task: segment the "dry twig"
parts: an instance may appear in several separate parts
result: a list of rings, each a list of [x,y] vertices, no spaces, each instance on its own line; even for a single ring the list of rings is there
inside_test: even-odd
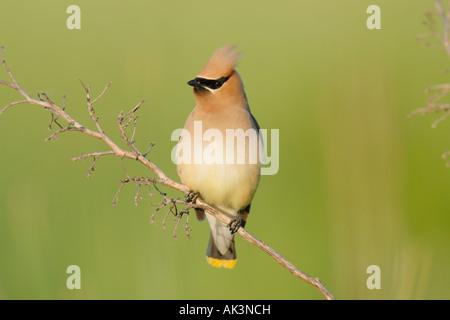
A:
[[[171,199],[157,188],[157,183],[182,192],[187,196],[190,192],[189,188],[168,178],[153,162],[145,158],[155,144],[151,143],[147,153],[142,154],[134,144],[134,138],[136,130],[137,120],[136,112],[146,100],[142,100],[128,113],[121,112],[118,117],[118,124],[121,136],[131,151],[125,150],[121,148],[105,134],[99,123],[99,118],[95,115],[94,104],[104,96],[111,83],[108,83],[99,96],[92,100],[90,88],[80,81],[86,93],[87,108],[92,121],[96,124],[97,131],[89,129],[71,117],[65,110],[65,95],[63,99],[63,109],[54,103],[44,92],[40,93],[38,99],[32,98],[18,83],[6,63],[3,45],[1,49],[2,63],[12,82],[0,80],[0,84],[18,91],[25,99],[8,103],[0,112],[0,115],[13,106],[26,103],[42,107],[50,112],[52,116],[49,129],[54,122],[60,127],[45,140],[55,140],[59,134],[70,131],[77,131],[103,141],[111,150],[86,154],[73,158],[73,161],[83,160],[89,158],[93,158],[93,163],[87,172],[89,177],[94,170],[94,166],[101,157],[108,155],[118,156],[122,159],[127,158],[136,160],[156,174],[156,178],[135,178],[129,177],[125,170],[127,178],[122,180],[119,189],[113,199],[113,205],[117,205],[117,198],[124,184],[131,182],[135,183],[137,190],[135,198],[135,205],[142,198],[140,191],[142,186],[147,186],[149,190],[149,195],[153,195],[150,188],[155,188],[163,199],[151,217],[152,223],[156,213],[164,208],[168,208],[163,221],[163,227],[169,214],[175,215],[176,224],[173,235],[176,239],[175,232],[180,223],[190,238],[188,223],[188,211],[193,208],[201,208],[224,223],[229,224],[231,219],[227,216],[198,198],[193,201],[179,199]],[[333,300],[333,296],[318,279],[307,274],[296,267],[263,241],[259,240],[241,227],[238,231],[242,238],[263,250],[294,275],[317,288],[326,299]],[[133,128],[131,137],[127,136],[126,129],[132,124]],[[63,120],[67,123],[66,127],[59,124],[58,120]],[[181,218],[186,213],[186,223],[182,222]],[[177,204],[184,206],[182,210],[178,210]]]
[[[450,58],[450,2],[446,10],[444,7],[441,0],[434,0],[436,9],[436,11],[432,11],[425,13],[426,19],[427,19],[424,23],[429,29],[428,33],[418,35],[416,39],[435,38],[439,41],[440,45],[437,45],[431,42],[425,42],[426,47],[427,46],[435,47],[446,52],[446,53]],[[440,117],[435,120],[432,124],[432,128],[436,128],[436,126],[448,117],[450,113],[450,103],[444,103],[440,101],[446,97],[450,91],[450,84],[433,85],[426,89],[425,93],[433,92],[433,94],[426,102],[426,106],[413,111],[408,115],[409,117],[418,114],[424,115],[431,113],[441,113]],[[450,151],[442,154],[442,158],[445,158],[450,155]],[[450,168],[450,161],[445,164]],[[436,16],[438,20],[438,24],[436,21]],[[441,27],[441,31],[437,30]]]

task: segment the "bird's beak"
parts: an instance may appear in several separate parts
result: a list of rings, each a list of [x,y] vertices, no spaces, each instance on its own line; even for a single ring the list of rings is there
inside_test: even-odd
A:
[[[202,87],[202,84],[197,81],[197,79],[195,79],[188,81],[187,84],[194,87],[194,88],[198,88]]]

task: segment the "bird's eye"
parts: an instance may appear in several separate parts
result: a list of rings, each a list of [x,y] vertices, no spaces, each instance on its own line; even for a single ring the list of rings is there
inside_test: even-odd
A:
[[[218,88],[222,86],[222,82],[220,80],[216,80],[215,85],[216,88]]]

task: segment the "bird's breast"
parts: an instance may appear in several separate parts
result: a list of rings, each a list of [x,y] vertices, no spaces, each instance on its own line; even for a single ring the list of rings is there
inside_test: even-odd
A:
[[[260,166],[257,164],[252,165],[242,164],[181,164],[179,167],[179,172],[183,183],[191,189],[199,193],[203,200],[222,209],[227,209],[228,213],[234,215],[240,210],[247,206],[251,201],[255,192],[259,182]]]
[[[260,176],[260,153],[262,149],[259,132],[252,121],[251,114],[247,108],[230,106],[226,108],[218,109],[214,112],[204,107],[196,107],[186,121],[184,129],[178,144],[177,156],[178,160],[178,172],[183,183],[192,190],[198,192],[203,200],[222,209],[227,208],[230,215],[235,215],[237,211],[246,207],[251,201],[258,185]]]

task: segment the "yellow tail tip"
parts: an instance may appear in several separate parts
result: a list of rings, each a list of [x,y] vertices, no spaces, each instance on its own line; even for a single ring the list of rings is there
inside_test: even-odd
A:
[[[223,267],[229,269],[235,268],[234,267],[236,263],[236,259],[230,260],[217,259],[215,258],[210,257],[206,257],[208,263],[214,267],[218,268]]]

